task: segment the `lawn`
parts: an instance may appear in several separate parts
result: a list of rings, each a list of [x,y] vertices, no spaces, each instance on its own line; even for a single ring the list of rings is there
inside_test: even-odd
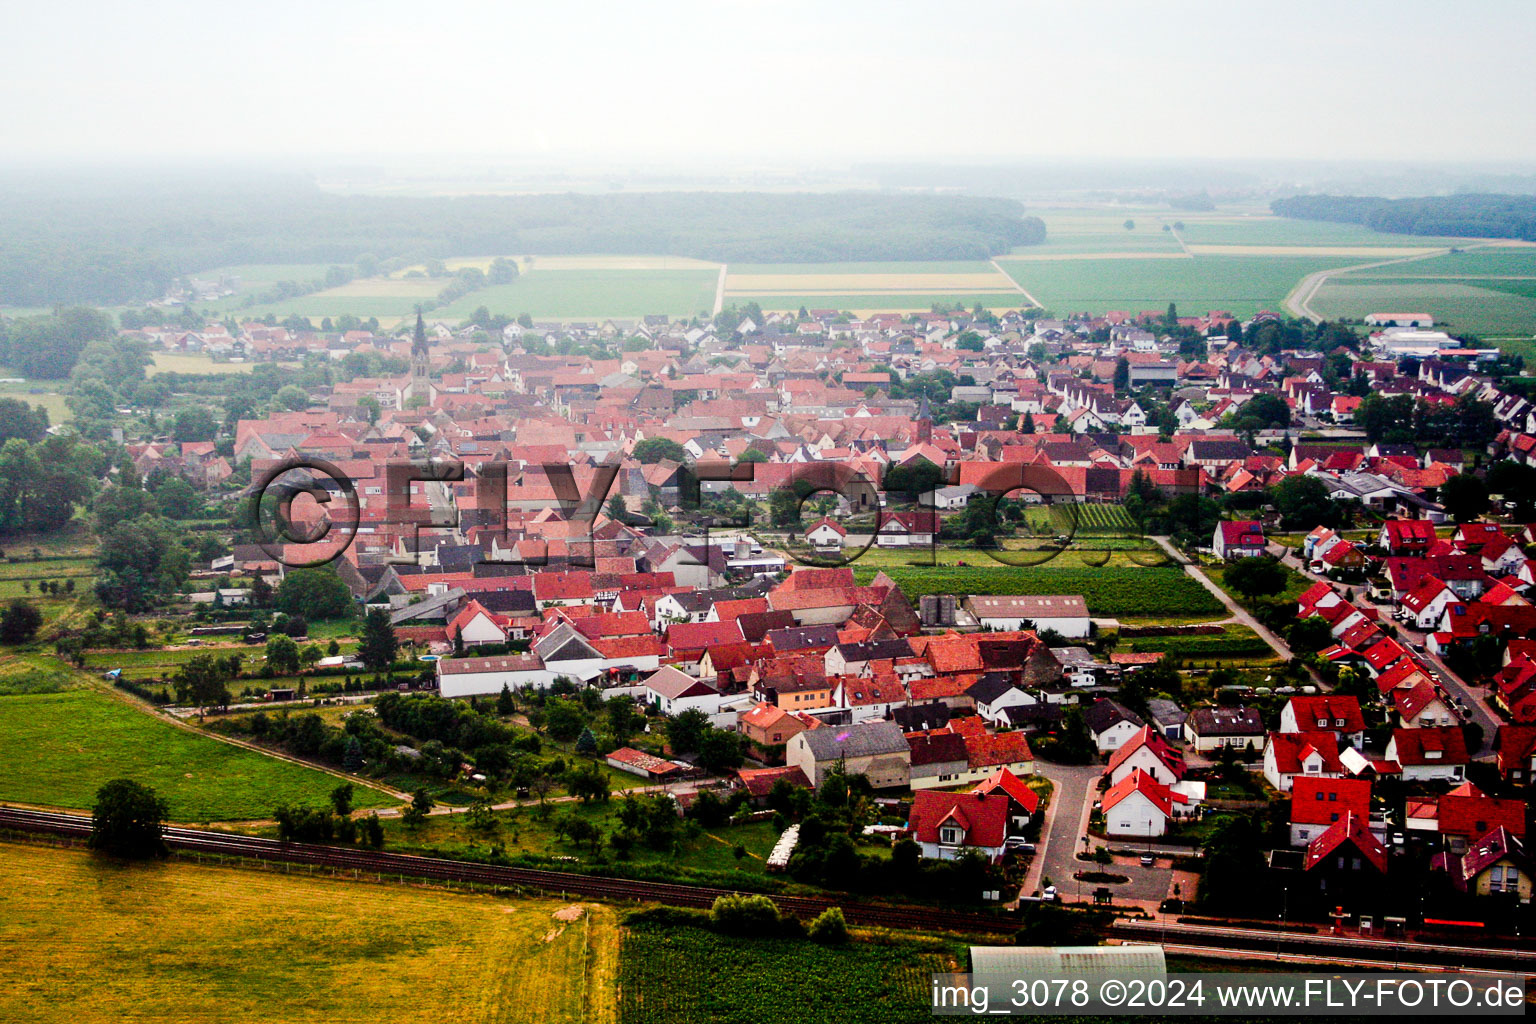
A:
[[[12,398],[21,400],[33,406],[41,406],[48,412],[50,423],[55,425],[71,421],[73,415],[66,402],[60,383],[47,381],[28,381],[22,384],[10,383],[0,383],[0,398]],[[0,373],[0,376],[12,376],[8,373]]]
[[[879,569],[854,563],[855,581],[866,586],[876,573],[884,570],[913,601],[923,594],[1083,595],[1092,615],[1124,617],[1183,616],[1191,619],[1221,614],[1223,607],[1200,583],[1176,568],[1151,568],[1133,567],[1071,568],[1052,566],[1033,568],[992,567],[919,567]]]
[[[1358,264],[1359,258],[1336,257],[1203,255],[1185,259],[1068,259],[1045,261],[1000,258],[999,263],[1019,285],[1037,298],[1045,307],[1059,313],[1084,310],[1164,310],[1171,301],[1177,304],[1181,313],[1192,315],[1220,309],[1247,316],[1261,310],[1279,311],[1284,298],[1309,272]]]
[[[195,375],[202,375],[251,372],[258,363],[249,361],[243,362],[216,362],[209,356],[200,354],[157,351],[152,353],[153,363],[148,372],[149,376],[170,372]]]
[[[193,822],[266,818],[276,805],[290,801],[322,805],[337,780],[321,772],[243,749],[176,727],[98,689],[80,688],[61,692],[0,697],[0,777],[0,800],[73,808],[90,808],[100,785],[114,778],[129,777],[152,786],[169,801],[172,820]],[[363,808],[393,805],[394,801],[378,791],[359,786],[355,803]]]
[[[584,903],[584,917],[566,923],[552,916],[567,905],[551,900],[515,900],[177,862],[121,866],[80,851],[6,843],[0,849],[0,960],[0,1019],[71,1024],[144,1020],[275,1022],[293,1024],[388,1020],[394,1024],[505,1021],[612,1022],[619,936],[612,909]]]
[[[806,1021],[828,1024],[931,1021],[930,974],[966,970],[969,954],[964,944],[951,940],[896,940],[880,944],[857,942],[833,949],[792,938],[732,938],[690,925],[665,926],[643,923],[625,929],[620,959],[618,1003],[620,1024],[673,1024],[705,1020],[717,1024],[783,1024]]]

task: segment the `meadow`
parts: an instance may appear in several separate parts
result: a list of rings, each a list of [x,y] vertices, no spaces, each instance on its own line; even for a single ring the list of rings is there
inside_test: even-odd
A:
[[[1222,614],[1224,608],[1200,583],[1176,568],[1150,568],[1117,566],[1069,568],[1052,565],[1026,568],[973,565],[962,567],[891,567],[883,570],[857,562],[853,565],[856,582],[865,586],[879,570],[891,577],[913,601],[925,594],[1083,595],[1092,615],[1127,618],[1184,616],[1190,618]]]
[[[619,943],[615,913],[603,905],[582,904],[580,918],[566,922],[554,916],[569,905],[549,899],[506,899],[184,862],[120,865],[78,850],[6,843],[0,846],[0,1019],[71,1024],[147,1020],[278,1022],[292,1024],[374,1020],[444,1024],[460,1022],[612,1022]]]
[[[34,406],[41,406],[48,411],[50,424],[59,424],[71,421],[73,416],[62,390],[65,382],[55,381],[28,380],[22,383],[0,383],[0,398],[11,398],[20,400]],[[0,377],[17,376],[12,372],[0,367]]]
[[[249,373],[258,363],[250,361],[240,362],[216,362],[207,355],[195,353],[175,353],[163,351],[152,352],[153,365],[148,369],[148,376],[171,372],[183,374],[201,375],[235,373]]]
[[[153,787],[168,801],[172,820],[193,822],[264,819],[277,804],[299,802],[321,806],[338,781],[325,773],[227,744],[168,723],[92,685],[58,691],[0,697],[0,800],[85,810],[93,805],[97,788],[111,779],[128,776]],[[355,802],[361,808],[393,806],[392,797],[359,785]]]
[[[701,927],[633,924],[624,931],[618,981],[618,1017],[621,1024],[677,1024],[690,1021],[709,1021],[715,1024],[776,1024],[809,1021],[839,1024],[931,1021],[929,976],[936,972],[965,970],[968,960],[966,946],[955,940],[896,940],[886,943],[855,942],[836,948],[821,947],[802,939],[778,938],[731,939]]]

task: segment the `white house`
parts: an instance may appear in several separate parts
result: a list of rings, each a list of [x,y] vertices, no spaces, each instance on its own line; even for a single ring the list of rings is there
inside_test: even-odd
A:
[[[1135,772],[1143,772],[1165,786],[1171,786],[1180,781],[1184,771],[1183,755],[1172,748],[1162,735],[1149,726],[1144,726],[1129,739],[1120,745],[1112,754],[1106,770],[1112,785],[1119,783]]]
[[[819,552],[834,551],[840,550],[847,533],[845,529],[829,518],[824,517],[805,532],[806,541]]]
[[[1264,754],[1263,775],[1274,788],[1282,792],[1290,792],[1295,778],[1299,776],[1319,778],[1339,778],[1345,775],[1345,770],[1339,758],[1337,737],[1331,732],[1270,733]]]
[[[1114,701],[1107,699],[1098,699],[1084,711],[1083,717],[1100,754],[1104,754],[1114,750],[1127,741],[1145,724],[1138,716]]]
[[[498,694],[504,685],[513,690],[528,687],[545,690],[557,680],[559,674],[547,669],[536,655],[530,654],[482,658],[458,658],[441,660],[436,663],[439,692],[445,697]]]
[[[1107,835],[1118,838],[1157,838],[1165,834],[1170,820],[1174,815],[1174,803],[1184,804],[1184,798],[1146,773],[1138,770],[1133,772],[1106,792],[1101,802]]]
[[[1442,781],[1458,783],[1464,780],[1469,759],[1461,728],[1456,726],[1428,728],[1396,728],[1386,750],[1386,758],[1402,766],[1402,778],[1405,782],[1418,781]]]
[[[664,666],[640,682],[644,690],[641,698],[668,716],[674,716],[688,710],[698,709],[710,715],[718,714],[725,699],[712,685],[688,675],[671,666]]]

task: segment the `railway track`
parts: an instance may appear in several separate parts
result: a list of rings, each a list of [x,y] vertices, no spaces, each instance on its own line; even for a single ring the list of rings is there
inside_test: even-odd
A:
[[[346,870],[369,874],[470,883],[494,887],[525,888],[595,899],[655,903],[707,910],[718,897],[739,892],[734,889],[615,878],[537,869],[481,864],[449,859],[309,844],[170,826],[163,831],[166,845],[177,851]],[[780,909],[800,917],[813,917],[831,906],[840,906],[850,923],[866,926],[979,933],[1009,933],[1017,929],[1017,922],[1007,917],[918,907],[904,907],[824,898],[773,894]],[[86,839],[91,833],[91,818],[77,815],[0,807],[0,829]]]

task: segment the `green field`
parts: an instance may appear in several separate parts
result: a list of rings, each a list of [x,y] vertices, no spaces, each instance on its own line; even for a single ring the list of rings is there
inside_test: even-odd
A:
[[[35,406],[41,406],[47,410],[51,425],[72,421],[72,414],[62,392],[63,382],[35,380],[22,383],[0,383],[0,398],[14,398]],[[9,371],[0,370],[0,377],[16,376]]]
[[[992,309],[1020,309],[1029,305],[1028,297],[1018,292],[966,292],[949,293],[927,292],[860,294],[821,294],[807,295],[785,294],[740,296],[727,294],[727,303],[757,302],[765,311],[794,311],[801,308],[859,311],[926,312],[936,305],[944,309],[971,308],[978,304]]]
[[[1282,300],[1301,279],[1313,271],[1359,264],[1360,258],[1279,256],[1198,256],[1187,259],[1095,259],[1039,261],[999,259],[999,265],[1047,308],[1061,315],[1071,311],[1164,310],[1170,301],[1176,303],[1184,315],[1203,314],[1211,310],[1226,310],[1238,315],[1250,315],[1260,310],[1281,311]]]
[[[825,948],[801,939],[779,938],[732,939],[700,927],[635,924],[625,931],[620,959],[618,1013],[621,1024],[679,1024],[708,1021],[712,1024],[836,1024],[933,1021],[929,990],[931,973],[967,970],[967,947],[956,941],[895,941],[885,944],[855,942],[838,948]]]
[[[1092,615],[1123,617],[1209,616],[1222,614],[1223,606],[1198,582],[1177,568],[1108,567],[1092,568],[983,566],[984,554],[978,553],[978,564],[964,567],[897,567],[880,569],[854,562],[855,581],[866,586],[877,572],[884,571],[914,602],[924,594],[1082,595]]]
[[[1528,356],[1532,354],[1531,337],[1536,334],[1536,295],[1518,293],[1534,282],[1492,281],[1476,278],[1371,278],[1342,275],[1329,278],[1308,304],[1319,316],[1361,318],[1377,312],[1426,312],[1435,317],[1437,328],[1498,339],[1498,344]]]
[[[129,777],[154,787],[169,802],[171,818],[180,821],[246,820],[266,818],[277,804],[299,802],[322,806],[337,780],[321,772],[246,750],[176,727],[95,688],[83,688],[43,694],[0,697],[0,800],[70,808],[90,808],[100,785],[114,778]],[[361,808],[391,806],[395,801],[376,790],[358,786],[356,804]]]
[[[691,315],[712,310],[718,271],[626,269],[540,269],[536,267],[512,283],[492,286],[475,292],[437,312],[449,316],[467,316],[482,304],[496,312],[513,315],[526,312],[536,319],[636,317],[648,314]]]
[[[582,918],[566,922],[552,916],[568,905],[552,900],[516,900],[178,862],[121,866],[80,851],[7,843],[0,847],[0,1018],[41,1024],[102,1024],[129,1021],[226,1021],[314,1024],[386,1020],[394,1024],[459,1024],[463,1022],[610,1022],[614,1019],[613,984],[617,969],[618,929],[612,909],[587,903]]]
[[[995,273],[995,269],[985,260],[956,260],[952,261],[893,261],[753,264],[745,263],[730,263],[728,267],[730,275],[887,274],[982,274]]]

